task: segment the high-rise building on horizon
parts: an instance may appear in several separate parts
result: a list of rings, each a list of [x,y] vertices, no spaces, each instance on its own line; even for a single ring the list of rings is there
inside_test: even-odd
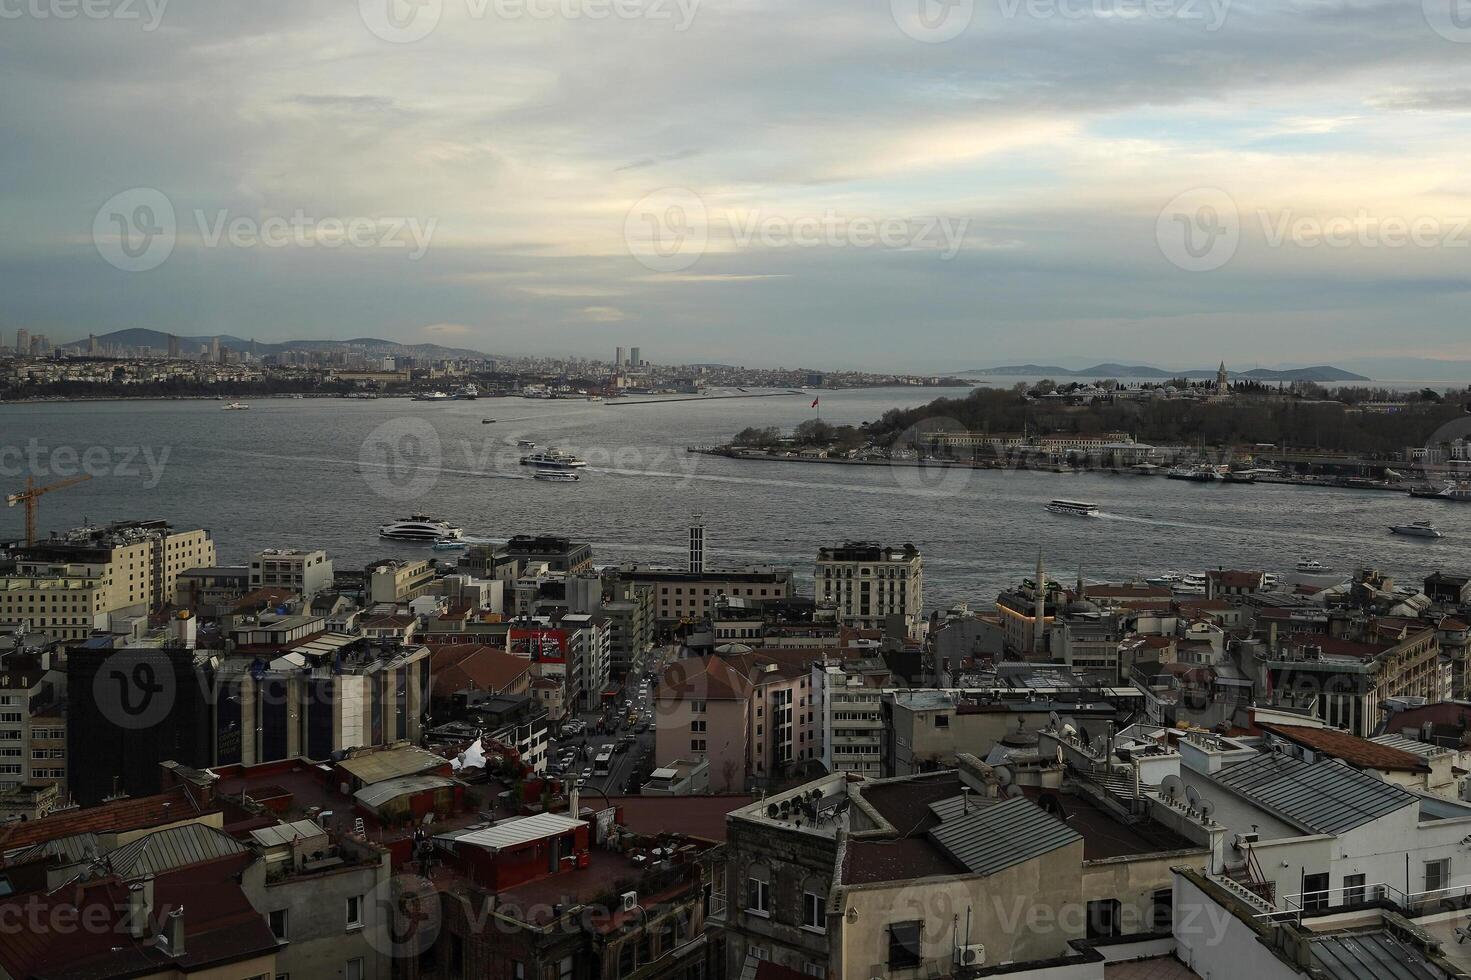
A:
[[[615,358],[614,365],[616,369],[621,369],[625,366],[624,349],[621,345],[615,348]]]
[[[171,359],[177,359],[180,354],[179,338],[173,334],[168,334],[168,357]]]
[[[642,362],[640,348],[636,346],[630,348],[629,367],[637,368],[642,366]]]
[[[16,354],[23,355],[30,353],[31,341],[29,333],[26,329],[22,328],[17,330],[16,335]]]

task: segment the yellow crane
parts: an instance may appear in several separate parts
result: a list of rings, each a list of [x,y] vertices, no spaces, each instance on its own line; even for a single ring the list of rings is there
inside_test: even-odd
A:
[[[27,546],[35,544],[36,534],[36,512],[38,499],[44,494],[69,487],[91,479],[91,475],[83,475],[36,488],[33,477],[27,477],[26,489],[19,493],[7,495],[6,503],[9,508],[23,503],[25,509],[25,538]]]

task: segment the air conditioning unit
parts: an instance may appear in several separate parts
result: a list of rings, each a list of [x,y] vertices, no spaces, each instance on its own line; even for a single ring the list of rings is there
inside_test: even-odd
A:
[[[978,966],[985,963],[985,949],[984,944],[973,944],[959,947],[956,954],[957,964],[961,966]]]
[[[621,911],[626,912],[633,911],[637,904],[637,893],[630,891],[621,894]]]

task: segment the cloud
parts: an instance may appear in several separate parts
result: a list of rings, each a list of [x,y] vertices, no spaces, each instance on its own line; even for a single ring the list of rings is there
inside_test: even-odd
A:
[[[463,324],[447,323],[437,323],[424,326],[421,333],[439,337],[460,337],[468,335],[472,332],[472,328]]]
[[[583,317],[592,322],[607,323],[618,322],[628,319],[626,315],[616,307],[606,306],[589,306],[583,308],[579,311]]]

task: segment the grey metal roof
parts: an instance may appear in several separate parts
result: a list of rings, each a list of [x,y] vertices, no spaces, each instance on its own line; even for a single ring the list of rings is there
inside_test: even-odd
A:
[[[1374,743],[1418,755],[1427,759],[1433,756],[1445,754],[1448,750],[1444,747],[1405,737],[1399,734],[1387,733],[1369,739]]]
[[[972,791],[967,799],[962,793],[931,803],[929,809],[941,823],[963,816],[967,812],[994,805],[998,800]]]
[[[1428,963],[1420,953],[1398,941],[1381,929],[1372,932],[1340,933],[1310,939],[1313,961],[1325,977],[1335,980],[1440,980],[1447,974]]]
[[[376,808],[400,796],[453,786],[455,781],[445,777],[432,775],[413,775],[386,780],[366,787],[354,794],[355,800],[367,806]]]
[[[45,857],[60,856],[65,864],[75,863],[88,857],[98,855],[101,851],[96,833],[86,832],[45,841],[4,854],[7,864],[14,865],[26,863]]]
[[[1227,768],[1215,775],[1216,781],[1245,798],[1278,813],[1313,833],[1338,834],[1408,806],[1416,805],[1417,798],[1402,788],[1355,769],[1337,760],[1326,759],[1310,764],[1284,754],[1272,752]]]
[[[307,840],[326,836],[326,832],[316,821],[307,819],[290,822],[284,822],[252,831],[251,838],[262,847],[275,847],[290,844],[298,840]]]
[[[1033,859],[1082,839],[1078,833],[1022,796],[998,802],[993,805],[972,809],[970,813],[946,821],[929,832],[930,839],[950,857],[973,873],[987,875]]]
[[[203,824],[188,824],[159,831],[133,841],[113,851],[106,859],[114,872],[125,879],[146,874],[156,874],[193,864],[247,851],[246,846],[218,829]]]

